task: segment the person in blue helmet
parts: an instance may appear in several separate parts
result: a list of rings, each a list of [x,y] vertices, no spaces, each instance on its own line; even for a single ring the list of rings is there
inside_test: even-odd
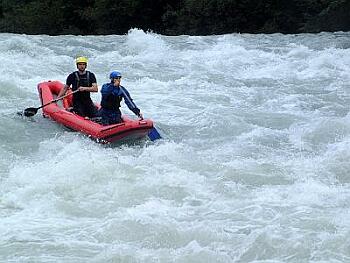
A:
[[[101,117],[101,121],[103,125],[107,125],[114,124],[122,122],[120,107],[120,103],[123,99],[130,110],[136,115],[143,120],[143,116],[139,108],[135,104],[132,99],[127,89],[120,85],[122,76],[120,72],[116,71],[112,71],[110,74],[110,83],[107,83],[102,86],[101,91],[102,96],[101,103],[101,108],[99,112],[99,116]]]

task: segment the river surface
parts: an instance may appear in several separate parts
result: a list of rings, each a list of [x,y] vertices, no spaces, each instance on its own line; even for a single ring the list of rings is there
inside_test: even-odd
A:
[[[61,36],[0,34],[0,262],[270,262],[350,262],[350,32],[290,35],[275,34],[269,35],[233,34],[214,36],[185,36],[169,37],[134,29],[126,35],[94,36]],[[40,82],[50,80],[65,81],[68,74],[75,70],[74,58],[79,55],[89,56],[88,69],[95,73],[99,87],[106,83],[111,70],[122,71],[122,82],[146,117],[154,120],[164,139],[153,142],[146,140],[113,145],[101,145],[78,133],[70,131],[50,120],[42,117],[40,110],[32,119],[15,115],[18,110],[40,106],[36,85]],[[91,98],[98,102],[102,96],[96,92]],[[124,103],[121,111],[132,116]]]

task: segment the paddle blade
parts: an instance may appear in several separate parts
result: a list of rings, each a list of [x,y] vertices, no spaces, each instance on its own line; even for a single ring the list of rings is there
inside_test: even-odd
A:
[[[155,127],[153,127],[150,131],[148,135],[148,137],[149,137],[151,141],[155,141],[155,140],[163,138],[161,136]]]
[[[28,108],[23,111],[23,115],[27,117],[29,117],[33,116],[37,113],[38,109],[38,108],[31,107],[33,108]]]

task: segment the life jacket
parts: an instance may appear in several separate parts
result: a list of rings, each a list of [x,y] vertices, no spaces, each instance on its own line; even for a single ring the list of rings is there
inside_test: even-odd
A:
[[[107,110],[118,111],[120,107],[120,103],[122,100],[122,96],[116,95],[111,92],[107,95],[103,95],[102,97],[101,104],[102,108],[107,109]]]
[[[77,83],[76,84],[76,90],[79,86],[83,86],[90,87],[90,72],[88,71],[86,71],[86,80],[85,78],[81,80],[79,76],[79,72],[77,71],[74,72],[76,79]],[[79,84],[82,83],[82,85]]]
[[[78,71],[75,71],[74,73],[76,80],[76,85],[72,85],[72,89],[73,91],[77,90],[79,86],[89,87],[93,84],[91,83],[90,82],[90,72],[88,71],[86,71],[86,77],[82,78],[79,75]],[[90,95],[90,92],[78,92],[73,94],[73,104],[79,103],[78,102],[78,101],[83,104],[90,104],[92,103]]]

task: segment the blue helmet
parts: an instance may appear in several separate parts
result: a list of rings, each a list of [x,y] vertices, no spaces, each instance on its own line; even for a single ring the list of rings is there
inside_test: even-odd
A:
[[[110,74],[110,78],[111,80],[117,78],[121,78],[122,76],[120,72],[116,71],[112,71]]]

